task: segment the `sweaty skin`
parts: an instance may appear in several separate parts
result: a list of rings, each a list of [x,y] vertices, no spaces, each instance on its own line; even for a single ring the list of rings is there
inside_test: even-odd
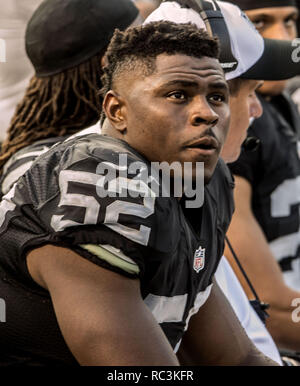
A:
[[[200,59],[183,55],[172,55],[172,62],[167,54],[157,56],[155,72],[149,76],[136,79],[136,72],[132,71],[126,74],[126,81],[118,82],[122,77],[122,72],[114,82],[113,89],[107,94],[103,105],[106,115],[114,126],[105,132],[110,135],[124,140],[150,161],[165,162],[171,163],[178,160],[183,166],[183,162],[205,162],[205,178],[208,182],[212,175],[227,134],[230,115],[228,102],[229,98],[229,92],[222,68],[216,59],[205,57]],[[205,150],[193,147],[197,142],[204,139],[211,140],[213,149]]]
[[[182,55],[160,55],[156,61],[156,71],[147,77],[136,71],[128,74],[123,84],[115,80],[114,90],[108,92],[104,101],[104,109],[110,123],[105,133],[126,141],[149,160],[190,162],[205,161],[207,181],[214,171],[221,148],[225,140],[229,122],[228,88],[221,68],[217,60],[208,58],[198,59]],[[68,346],[81,365],[179,365],[178,361],[168,341],[141,297],[139,280],[130,279],[99,267],[65,248],[46,245],[29,253],[27,257],[27,265],[32,278],[50,293],[61,331]],[[248,365],[277,365],[257,351],[236,319],[223,294],[215,284],[206,306],[194,316],[187,334],[187,341],[193,342],[183,346],[185,355],[181,363]],[[208,140],[216,146],[209,150],[200,148],[191,150],[189,146],[204,139]],[[220,337],[222,344],[217,341]]]
[[[255,91],[262,86],[263,82],[254,80],[242,80],[238,89],[235,93],[230,95],[230,109],[231,115],[230,126],[226,140],[223,148],[221,154],[222,157],[226,163],[234,162],[240,155],[242,143],[243,143],[247,136],[247,131],[249,126],[250,118],[259,118],[263,112],[262,107],[258,99]]]

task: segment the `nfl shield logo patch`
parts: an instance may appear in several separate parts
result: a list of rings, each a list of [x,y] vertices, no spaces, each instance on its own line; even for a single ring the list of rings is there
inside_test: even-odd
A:
[[[195,252],[194,256],[194,260],[193,269],[198,273],[204,268],[205,264],[205,248],[203,248],[200,246]]]

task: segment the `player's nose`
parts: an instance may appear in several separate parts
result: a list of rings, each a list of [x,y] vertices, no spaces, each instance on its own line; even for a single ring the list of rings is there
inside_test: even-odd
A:
[[[255,92],[253,96],[251,99],[251,101],[249,107],[249,114],[250,118],[260,118],[263,113],[263,108]]]
[[[289,31],[286,26],[283,20],[282,22],[275,23],[272,29],[272,37],[273,39],[282,40],[291,40],[291,37]]]
[[[217,124],[219,120],[219,116],[212,108],[207,101],[205,97],[200,97],[192,104],[190,114],[190,122],[192,126],[202,126],[200,125],[209,126],[213,126]]]

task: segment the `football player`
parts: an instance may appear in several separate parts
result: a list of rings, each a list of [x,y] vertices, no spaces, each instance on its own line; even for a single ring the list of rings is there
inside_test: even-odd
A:
[[[223,191],[224,217],[219,216],[215,200],[209,194],[195,222],[195,217],[177,197],[161,197],[152,192],[148,182],[141,181],[141,169],[149,170],[149,161],[191,162],[194,168],[197,162],[205,161],[205,181],[211,181],[229,125],[228,88],[219,62],[217,41],[191,24],[180,25],[168,22],[156,22],[122,32],[116,31],[108,49],[107,64],[103,81],[105,93],[103,108],[108,121],[104,136],[92,134],[56,145],[38,159],[1,202],[1,295],[7,303],[7,322],[1,330],[1,359],[3,363],[113,365],[177,365],[178,361],[173,351],[177,351],[184,333],[188,327],[180,357],[183,362],[203,364],[275,364],[260,353],[248,339],[218,287],[213,285],[213,275],[223,248],[223,239],[232,211],[232,198],[228,186],[230,179],[217,168],[216,191]],[[124,181],[128,182],[137,195],[115,195]],[[109,181],[98,171],[104,166],[117,172],[117,178]],[[119,164],[119,154],[127,155],[127,168]],[[140,170],[133,172],[131,167],[138,162]]]
[[[267,325],[278,346],[294,350],[300,350],[300,325],[291,318],[297,306],[296,299],[300,298],[300,220],[299,213],[300,197],[299,122],[299,113],[289,97],[283,91],[287,82],[266,82],[259,92],[259,97],[265,111],[262,117],[254,121],[249,130],[249,136],[259,138],[260,147],[254,152],[243,152],[239,160],[230,166],[236,181],[235,197],[236,209],[229,232],[229,238],[237,254],[244,265],[256,289],[263,299],[271,305]],[[294,0],[278,1],[273,0],[257,1],[230,1],[243,8],[263,37],[285,40],[292,40],[296,38],[296,21],[299,13]],[[252,295],[233,260],[233,266],[249,296]],[[225,255],[232,257],[229,249]],[[274,57],[272,61],[280,60]],[[270,68],[275,64],[270,62]]]
[[[290,94],[293,100],[296,104],[298,108],[300,114],[300,76],[297,77],[292,79],[288,82],[287,90]],[[300,41],[299,39],[297,45],[295,48],[297,47],[296,55],[296,59],[300,61]],[[298,40],[300,37],[300,12],[299,14],[297,22]],[[299,11],[300,8],[300,0],[296,0],[296,3]]]
[[[253,81],[242,83],[244,82],[234,82],[231,84],[232,94],[239,94],[239,99],[244,98],[245,107],[249,102],[249,111],[245,111],[245,114],[259,114],[260,106],[253,94],[254,90],[260,82]],[[251,26],[250,30],[248,23],[242,18],[240,14],[238,14],[238,17],[235,21],[239,19],[244,21],[248,27],[244,35],[250,36],[248,35],[254,32]],[[255,57],[258,58],[261,54],[260,52],[257,57],[257,53],[254,53],[253,57],[248,58],[248,61],[244,60],[250,68],[255,61]],[[240,67],[235,71],[233,72],[232,77],[237,76],[247,69],[247,67]],[[237,142],[241,140],[241,135],[240,133],[236,142],[236,146],[240,147],[240,143]],[[244,92],[238,93],[238,89],[243,83],[243,88]],[[217,199],[218,190],[217,188],[213,195],[214,196],[216,201]],[[232,11],[232,6],[227,12],[227,17]],[[245,127],[242,127],[243,136],[245,132]],[[232,142],[230,147],[229,145],[229,149],[233,149]],[[219,198],[220,201],[222,201],[222,194]],[[253,35],[254,39],[257,38],[256,34]],[[230,213],[230,205],[228,205],[228,210]],[[258,41],[258,45],[261,45],[261,41]],[[227,158],[230,152],[227,150]],[[237,152],[236,147],[234,150],[235,154]],[[206,248],[197,249],[202,251]],[[196,226],[197,220],[196,222],[194,218],[194,223]],[[246,26],[242,24],[241,28]],[[224,211],[226,218],[227,213]],[[244,44],[240,43],[240,47]],[[229,182],[230,185],[230,178],[228,178]],[[228,180],[226,183],[228,187]],[[21,161],[22,157],[18,160]],[[211,183],[210,186],[214,186]],[[226,208],[226,205],[223,207]],[[225,220],[228,221],[228,218]]]
[[[251,77],[251,71],[246,73],[239,73],[235,71],[229,71],[226,74],[230,88],[230,96],[231,120],[230,129],[222,152],[222,156],[226,162],[231,162],[237,158],[241,149],[241,144],[245,138],[250,119],[257,118],[261,115],[262,111],[261,106],[255,94],[254,89],[259,87],[259,82],[246,79]],[[234,287],[235,278],[232,273],[224,257],[220,264],[220,268],[217,273],[224,290],[229,296],[231,303],[236,311],[239,318],[247,332],[253,341],[262,351],[266,353],[276,360],[280,361],[278,353],[270,336],[261,322],[251,309],[244,299],[244,295],[238,286]],[[258,47],[260,42],[254,43],[257,36],[257,32],[249,39],[253,26],[245,33],[241,25],[237,22],[238,18],[235,17],[238,11],[235,7],[227,3],[217,2],[222,10],[223,15],[228,16],[225,20],[231,34],[234,30],[236,34],[232,36],[231,41],[236,41],[240,39],[241,45],[241,49],[234,48],[233,51],[242,61],[251,58],[251,53],[254,47]],[[162,19],[180,22],[189,21],[195,22],[201,29],[201,24],[187,7],[191,7],[193,2],[184,0],[175,2],[165,2],[146,20],[158,20]],[[276,53],[270,50],[269,60],[263,55],[262,59],[266,62],[260,65],[261,71],[265,68],[264,72],[257,75],[256,79],[267,77],[269,79],[284,79],[290,71],[295,75],[299,69],[295,64],[290,67],[276,65],[270,70],[269,63],[270,58],[276,57]],[[210,16],[217,15],[217,10],[211,10],[200,13],[202,15],[206,14],[207,18]],[[275,42],[265,41],[266,46],[270,47]],[[291,56],[291,50],[290,54],[286,56],[285,66]],[[281,67],[282,74],[273,73]],[[246,24],[247,17],[239,13],[240,18],[244,18]],[[228,287],[236,291],[231,293],[228,291]],[[216,32],[221,36],[220,27]],[[245,41],[243,41],[243,36],[246,36]],[[264,311],[259,313],[264,315]],[[283,56],[284,49],[281,53]],[[222,43],[224,43],[224,37]]]
[[[40,154],[56,142],[58,137],[68,136],[79,131],[87,128],[100,131],[98,122],[101,111],[101,101],[98,94],[101,84],[100,79],[102,72],[102,58],[115,28],[124,29],[131,25],[139,25],[143,20],[132,0],[88,0],[84,2],[80,0],[48,0],[41,3],[32,16],[27,26],[25,39],[26,51],[35,71],[23,98],[18,105],[7,132],[7,136],[1,149],[0,162],[1,173],[4,164],[16,151],[41,140],[36,149],[31,149],[30,153]],[[15,171],[11,178],[16,178],[24,173],[24,167]],[[30,162],[33,156],[25,160]]]

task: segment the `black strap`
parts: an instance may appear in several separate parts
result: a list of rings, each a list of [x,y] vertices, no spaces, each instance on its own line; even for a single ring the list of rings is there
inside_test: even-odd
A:
[[[227,237],[228,236],[225,236],[225,240],[234,258],[248,285],[255,298],[255,300],[251,300],[249,301],[251,305],[261,320],[265,325],[266,321],[266,320],[269,316],[266,310],[270,307],[269,304],[267,304],[261,301],[250,280],[244,269],[241,264],[232,246]]]
[[[234,258],[234,259],[243,275],[248,285],[256,300],[260,301],[260,300],[249,278],[241,264],[227,236],[225,236],[225,239],[228,246]]]
[[[211,36],[217,36],[220,42],[221,50],[220,59],[224,72],[230,72],[236,69],[238,65],[238,61],[234,56],[231,50],[231,46],[230,35],[225,21],[222,13],[219,6],[215,0],[206,1],[200,0],[175,0],[181,7],[190,8],[197,12],[201,17],[206,25],[207,31]],[[164,0],[163,2],[170,1],[168,0]]]

